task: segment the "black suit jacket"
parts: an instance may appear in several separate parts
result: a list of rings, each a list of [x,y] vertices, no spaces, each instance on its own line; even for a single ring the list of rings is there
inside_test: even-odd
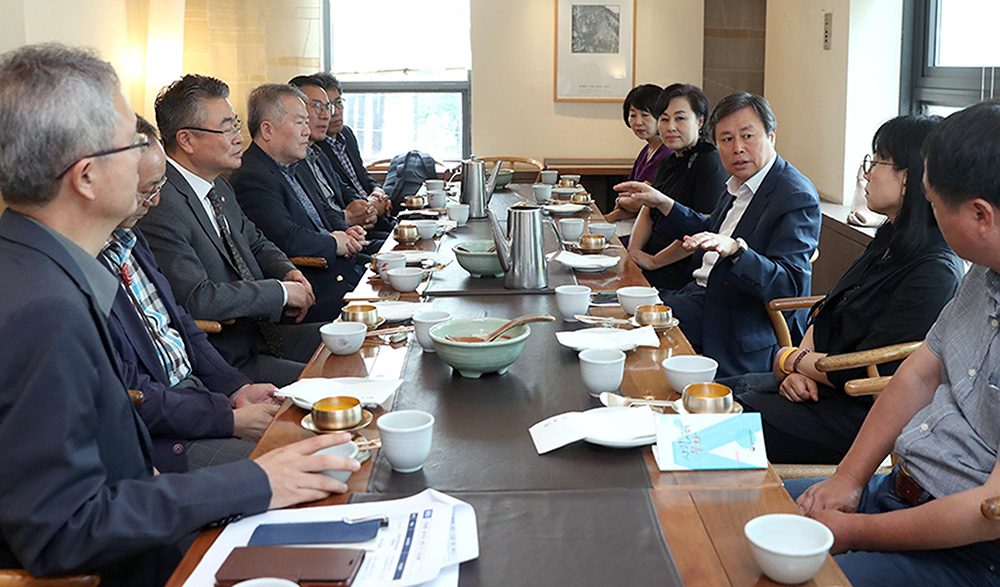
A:
[[[9,209],[0,218],[0,374],[0,518],[0,567],[25,567],[33,574],[44,575],[94,570],[102,572],[102,585],[128,584],[143,585],[163,584],[179,558],[178,541],[212,521],[266,511],[271,493],[265,473],[256,463],[247,460],[179,475],[153,475],[148,432],[132,406],[116,364],[106,321],[83,271],[63,245],[36,223]]]
[[[337,255],[337,241],[328,231],[346,229],[346,224],[342,227],[334,226],[331,215],[333,211],[320,195],[319,187],[310,172],[305,181],[300,183],[325,224],[323,233],[319,231],[274,161],[254,143],[244,153],[242,166],[232,174],[231,179],[240,205],[248,216],[263,230],[265,235],[289,256],[310,256],[326,258],[329,269],[303,269],[304,273],[313,285],[318,300],[307,316],[308,321],[332,320],[337,317],[343,304],[342,297],[357,285],[361,275],[356,260]]]
[[[367,194],[352,194],[353,189],[348,189],[349,199],[370,195],[374,188],[382,186],[366,171],[360,152],[357,139],[351,128],[345,125],[340,132],[345,141],[347,155],[362,187],[366,190]],[[320,141],[316,144],[327,154],[336,172],[341,178],[345,185],[350,186],[352,185],[347,171],[334,151],[332,146],[325,141]]]
[[[195,192],[179,172],[169,163],[166,170],[167,182],[161,191],[159,205],[152,208],[138,224],[147,238],[161,271],[168,279],[178,301],[195,319],[218,320],[235,319],[235,324],[226,326],[221,333],[212,335],[210,339],[228,363],[238,367],[257,354],[261,343],[256,319],[261,318],[276,322],[282,318],[284,291],[279,281],[295,268],[281,250],[268,240],[246,216],[240,207],[231,186],[221,177],[214,180],[214,187],[223,200],[222,207],[237,246],[256,280],[247,282],[241,278],[227,250]]]
[[[181,472],[187,470],[186,448],[193,439],[233,436],[234,429],[233,410],[228,396],[251,381],[226,362],[187,312],[177,305],[168,281],[160,271],[141,231],[133,229],[137,238],[132,257],[156,289],[167,311],[171,325],[180,334],[192,367],[192,374],[204,384],[200,387],[172,387],[143,321],[122,285],[118,289],[109,321],[109,327],[125,386],[143,391],[145,398],[138,411],[153,438],[153,462],[160,472]],[[99,259],[115,274],[110,264],[102,254]]]

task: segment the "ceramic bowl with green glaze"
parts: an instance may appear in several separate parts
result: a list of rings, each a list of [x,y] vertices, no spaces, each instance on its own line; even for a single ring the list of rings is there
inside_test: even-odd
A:
[[[517,326],[506,332],[497,340],[489,343],[449,341],[445,336],[486,336],[499,328],[509,320],[503,318],[484,317],[478,318],[455,319],[437,324],[430,329],[429,334],[439,357],[466,378],[479,378],[482,374],[496,372],[502,376],[518,358],[531,331],[528,325]]]

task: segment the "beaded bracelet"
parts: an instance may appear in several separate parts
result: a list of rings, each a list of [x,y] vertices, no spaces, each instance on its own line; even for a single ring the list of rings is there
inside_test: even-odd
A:
[[[798,367],[803,358],[812,351],[809,349],[802,349],[800,353],[796,358],[793,363],[791,371],[794,372],[798,372]]]
[[[787,358],[794,352],[801,349],[797,347],[789,347],[782,355],[778,363],[778,367],[783,373],[787,375],[792,373],[792,371],[786,370],[784,365]]]

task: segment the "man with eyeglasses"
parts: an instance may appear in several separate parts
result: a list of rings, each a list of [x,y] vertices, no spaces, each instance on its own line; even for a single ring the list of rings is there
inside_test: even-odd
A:
[[[298,87],[306,96],[310,130],[310,145],[305,159],[296,164],[296,173],[311,175],[332,208],[338,213],[342,213],[349,225],[360,225],[368,231],[370,240],[387,238],[394,225],[390,219],[379,216],[378,198],[374,197],[370,200],[345,184],[338,173],[328,153],[321,150],[319,144],[327,138],[326,133],[334,113],[338,112],[323,86],[322,82],[313,76],[296,76],[290,80],[289,84]]]
[[[319,72],[310,76],[321,84],[334,108],[326,132],[327,138],[316,143],[319,149],[326,153],[340,178],[356,196],[368,198],[376,207],[380,217],[388,219],[391,215],[392,204],[382,186],[366,171],[360,152],[357,139],[352,129],[344,124],[344,113],[345,101],[343,97],[339,80],[328,72]]]
[[[166,181],[166,156],[156,136],[156,129],[142,117],[137,117],[137,131],[150,139],[150,146],[139,161],[139,210],[116,227],[98,259],[120,280],[109,322],[109,327],[125,384],[130,388],[143,392],[145,400],[137,409],[152,436],[154,465],[162,472],[180,472],[247,458],[277,411],[273,384],[255,384],[225,361],[189,315],[177,305],[167,280],[159,271],[145,238],[134,224],[159,202],[159,193]]]
[[[278,324],[283,315],[300,323],[316,301],[310,282],[277,246],[270,242],[244,214],[229,183],[222,176],[240,167],[242,160],[242,126],[228,100],[229,86],[214,77],[189,74],[162,90],[155,102],[156,119],[168,159],[167,181],[162,190],[160,203],[138,223],[148,240],[161,271],[166,275],[179,303],[196,319],[223,321],[235,320],[208,338],[226,360],[253,381],[266,381],[282,386],[296,380],[320,341],[317,324]]]
[[[7,207],[0,219],[0,406],[0,556],[0,568],[25,568],[35,576],[99,571],[102,585],[162,585],[172,573],[193,533],[204,527],[346,491],[348,486],[319,472],[335,468],[357,471],[357,461],[313,453],[349,438],[348,434],[318,436],[251,459],[182,474],[157,475],[149,458],[151,448],[147,429],[133,407],[115,359],[106,323],[119,283],[95,258],[116,226],[137,212],[138,164],[146,139],[135,134],[136,117],[126,102],[113,67],[89,53],[56,45],[26,46],[0,57],[0,191]]]
[[[347,226],[342,215],[333,210],[327,198],[321,196],[320,180],[309,167],[299,167],[307,155],[310,138],[310,121],[305,104],[307,97],[295,86],[284,84],[263,84],[252,91],[248,98],[248,114],[252,143],[244,154],[242,166],[232,174],[231,181],[241,206],[249,218],[255,222],[269,239],[290,256],[317,256],[326,259],[328,269],[307,269],[310,281],[314,283],[317,294],[317,304],[309,311],[308,320],[330,321],[338,316],[343,305],[343,296],[356,286],[370,257],[366,253],[374,253],[383,241],[370,241],[361,226]]]

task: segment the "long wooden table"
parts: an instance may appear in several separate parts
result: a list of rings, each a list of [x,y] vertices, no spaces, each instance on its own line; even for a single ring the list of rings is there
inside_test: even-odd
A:
[[[649,450],[642,448],[651,483],[650,496],[664,536],[684,584],[712,586],[773,585],[760,571],[752,557],[742,531],[743,525],[752,518],[767,513],[797,513],[797,509],[773,469],[750,471],[660,472]],[[325,347],[318,348],[302,377],[380,376],[404,377],[408,346],[394,346],[370,339],[358,353],[346,357],[331,355]],[[629,355],[621,392],[630,397],[676,398],[659,369],[659,361],[669,356],[694,352],[679,327],[661,333],[661,346],[657,349],[641,347]],[[298,424],[306,412],[287,401],[261,439],[253,456],[313,435]],[[578,274],[578,282],[597,291],[609,291],[625,285],[645,284],[640,270],[625,258],[615,269],[599,274]],[[221,530],[210,530],[199,536],[167,585],[182,585]],[[347,504],[351,494],[367,492],[373,462],[372,458],[349,480],[350,493],[331,497],[309,505]],[[847,585],[848,581],[829,557],[810,585]],[[376,297],[388,287],[368,274],[355,293]],[[622,317],[621,308],[592,308],[592,313]],[[530,200],[530,186],[513,186],[514,192]],[[377,438],[377,428],[371,425],[360,433],[367,438]],[[422,241],[416,246],[426,249],[436,248],[441,242]],[[582,214],[594,218],[600,213],[592,210]],[[511,434],[527,435],[527,430],[512,430]],[[625,256],[624,250],[614,248],[611,253]],[[497,554],[482,552],[480,558]],[[408,344],[416,345],[415,337],[411,337]],[[539,414],[539,420],[552,414]],[[518,361],[531,360],[523,355]]]

